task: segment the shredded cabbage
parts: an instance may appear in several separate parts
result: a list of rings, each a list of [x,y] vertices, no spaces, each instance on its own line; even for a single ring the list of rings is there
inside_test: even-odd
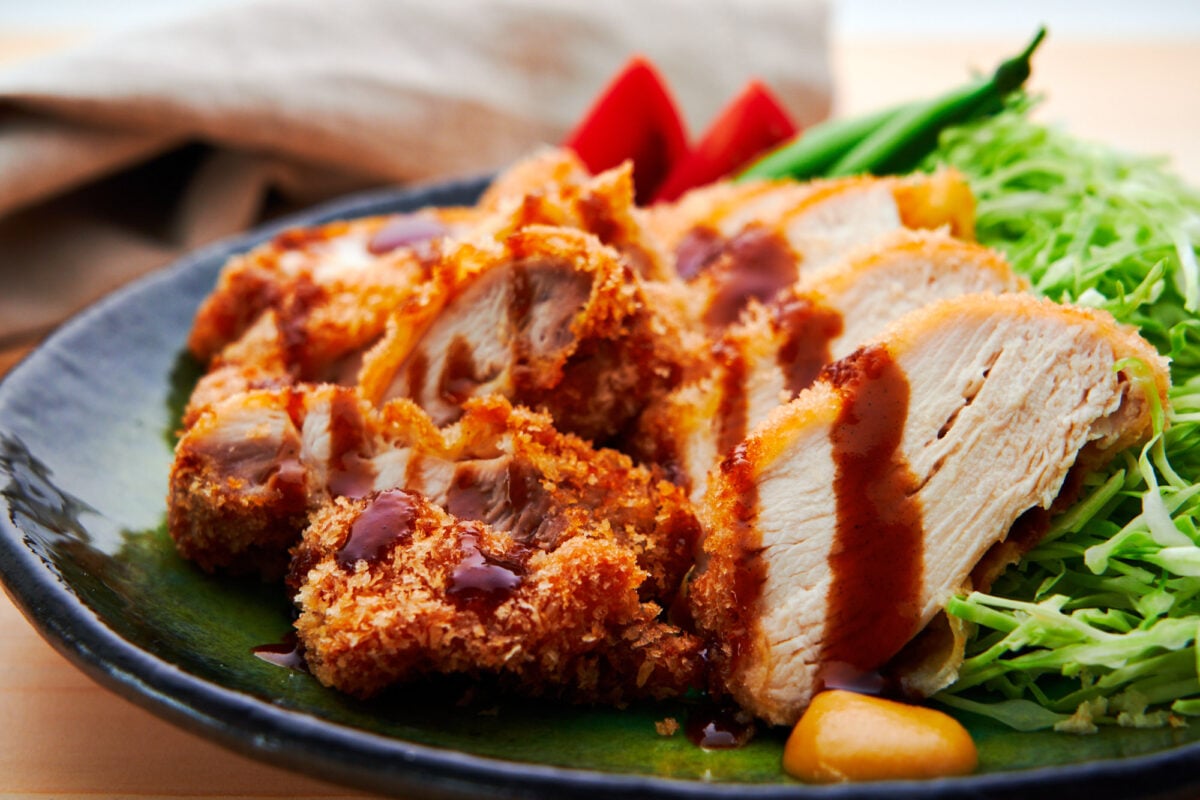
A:
[[[1030,119],[1034,101],[1023,96],[993,118],[947,131],[926,166],[951,165],[966,175],[977,196],[977,237],[1006,254],[1016,269],[1029,277],[1035,291],[1053,299],[1107,309],[1120,321],[1138,326],[1144,336],[1173,361],[1170,406],[1155,413],[1155,437],[1141,449],[1123,454],[1100,473],[1089,477],[1081,500],[1055,520],[1045,539],[987,592],[953,598],[947,611],[973,623],[974,631],[957,682],[937,697],[948,705],[986,715],[1020,730],[1047,728],[1085,732],[1106,724],[1137,726],[1183,724],[1183,716],[1200,714],[1200,434],[1200,277],[1195,246],[1200,240],[1200,195],[1169,171],[1163,160],[1120,153],[1103,145],[1085,142]]]

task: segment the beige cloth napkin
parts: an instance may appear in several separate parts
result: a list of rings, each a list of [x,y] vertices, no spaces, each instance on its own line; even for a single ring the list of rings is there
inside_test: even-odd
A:
[[[69,314],[132,277],[198,245],[249,226],[268,215],[361,188],[493,171],[541,144],[558,142],[613,74],[634,53],[654,59],[669,82],[695,135],[750,76],[764,79],[802,123],[812,123],[828,112],[827,9],[824,0],[442,0],[254,0],[175,23],[93,42],[88,47],[0,69],[0,347],[39,335]]]

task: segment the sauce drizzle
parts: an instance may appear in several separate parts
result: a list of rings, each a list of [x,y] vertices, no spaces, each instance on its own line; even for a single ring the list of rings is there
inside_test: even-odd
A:
[[[363,560],[369,564],[377,562],[396,544],[406,539],[411,535],[417,512],[417,506],[412,495],[401,489],[383,491],[375,496],[359,514],[353,523],[348,537],[336,554],[337,563],[344,569],[353,570],[358,561]]]
[[[829,558],[832,582],[829,592],[821,663],[844,674],[847,667],[866,673],[883,665],[917,632],[924,565],[922,512],[915,495],[918,483],[898,451],[908,411],[909,387],[906,377],[884,347],[865,348],[830,366],[822,375],[841,391],[842,406],[832,431],[837,527]]]
[[[444,368],[439,381],[438,390],[439,398],[448,405],[460,405],[471,397],[480,384],[484,383],[484,378],[478,375],[470,342],[463,335],[457,335],[452,339],[446,354]]]
[[[496,606],[508,598],[520,586],[525,570],[524,565],[514,560],[500,558],[484,552],[479,546],[480,530],[469,525],[463,528],[460,539],[462,558],[451,574],[447,594],[463,602]]]
[[[783,343],[777,352],[777,362],[784,375],[786,389],[793,397],[814,382],[823,367],[832,361],[830,342],[843,332],[843,320],[841,314],[835,310],[818,304],[805,297],[792,296],[772,306],[774,327],[784,335]]]
[[[752,461],[747,454],[747,444],[743,440],[719,465],[736,498],[732,511],[732,527],[737,538],[738,562],[733,571],[734,581],[728,605],[735,624],[729,625],[727,641],[730,664],[733,672],[748,649],[751,628],[759,616],[758,603],[766,576],[766,566],[762,558],[761,536],[756,526],[759,509],[759,493]]]
[[[713,353],[721,368],[718,373],[719,406],[716,417],[717,433],[716,453],[721,456],[728,454],[746,437],[748,422],[748,400],[745,389],[746,367],[744,358],[738,349],[736,343],[723,340],[714,348]]]
[[[330,459],[328,484],[331,495],[359,498],[369,493],[374,488],[375,468],[366,451],[368,447],[366,427],[353,390],[336,391],[331,400],[329,425],[330,441]]]
[[[381,255],[402,247],[411,248],[418,252],[418,257],[425,255],[420,251],[429,249],[429,245],[434,239],[446,236],[449,232],[448,228],[437,219],[417,214],[395,216],[376,231],[367,244],[368,252],[375,255]]]
[[[712,327],[723,327],[735,322],[751,298],[765,302],[796,281],[798,273],[796,258],[784,240],[770,229],[752,225],[728,241],[721,258],[707,269],[715,284],[712,300],[704,315],[704,323]]]
[[[304,654],[304,648],[295,632],[289,630],[281,642],[262,645],[254,647],[250,650],[256,657],[273,665],[301,672],[309,672]]]

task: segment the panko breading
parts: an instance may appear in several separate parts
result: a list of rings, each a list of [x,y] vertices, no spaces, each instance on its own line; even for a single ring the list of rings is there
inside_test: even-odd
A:
[[[691,507],[680,489],[616,450],[598,450],[577,437],[559,433],[550,418],[495,397],[467,402],[459,422],[440,431],[412,402],[399,400],[377,410],[349,388],[326,385],[309,389],[260,390],[229,399],[206,411],[180,440],[170,478],[168,528],[182,553],[206,568],[279,575],[309,515],[336,497],[360,497],[374,491],[403,488],[421,493],[462,519],[484,521],[532,547],[551,549],[572,532],[565,515],[570,509],[587,508],[633,556],[645,573],[644,597],[670,603],[690,565],[699,530]]]
[[[413,399],[440,425],[455,421],[468,398],[496,394],[551,414],[559,428],[602,444],[621,430],[648,404],[673,385],[687,356],[681,351],[668,323],[655,315],[641,291],[641,283],[616,253],[593,237],[575,229],[537,225],[519,229],[500,239],[463,244],[451,255],[454,273],[428,305],[416,310],[402,309],[394,316],[382,341],[365,355],[359,381],[362,393],[378,405],[398,396]]]
[[[297,549],[291,578],[300,614],[295,626],[310,668],[322,682],[359,697],[368,697],[389,686],[433,673],[495,676],[524,694],[564,698],[577,702],[625,703],[633,699],[675,697],[700,684],[703,671],[701,640],[658,619],[661,608],[638,598],[645,576],[631,550],[614,539],[611,526],[580,505],[566,510],[560,517],[569,529],[550,550],[533,547],[489,525],[455,517],[415,493],[393,489],[357,500],[340,499],[317,512]]]

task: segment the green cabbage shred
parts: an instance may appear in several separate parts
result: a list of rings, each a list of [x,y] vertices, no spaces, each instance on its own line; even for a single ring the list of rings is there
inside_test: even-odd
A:
[[[1200,195],[1171,172],[1164,160],[1132,155],[1082,140],[1031,119],[1036,100],[1021,96],[995,117],[946,131],[925,167],[954,166],[966,176],[977,196],[977,236],[981,242],[1002,251],[1040,294],[1061,301],[1107,309],[1119,321],[1133,325],[1171,361],[1170,407],[1155,413],[1155,437],[1146,445],[1117,457],[1105,470],[1087,477],[1081,500],[1056,518],[1044,540],[998,580],[990,591],[952,598],[947,611],[974,624],[957,682],[935,698],[947,705],[985,715],[1020,730],[1047,728],[1088,733],[1100,725],[1182,725],[1186,716],[1200,715],[1200,318],[1200,277],[1196,249],[1200,236]],[[1121,366],[1138,380],[1138,364]]]

